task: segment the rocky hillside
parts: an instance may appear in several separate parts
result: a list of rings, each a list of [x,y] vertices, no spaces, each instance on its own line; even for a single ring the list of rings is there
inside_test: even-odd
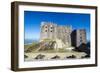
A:
[[[29,46],[24,49],[26,49],[25,52],[32,52],[35,51],[33,52],[43,51],[50,50],[59,51],[59,49],[65,49],[66,47],[66,46],[62,41],[58,39],[54,40],[52,40],[46,39],[38,43],[34,44],[28,45]]]

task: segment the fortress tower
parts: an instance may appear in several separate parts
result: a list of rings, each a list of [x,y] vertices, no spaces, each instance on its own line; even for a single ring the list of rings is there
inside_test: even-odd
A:
[[[50,22],[41,22],[41,27],[40,40],[41,41],[45,39],[52,39],[50,40],[56,39],[60,39],[63,43],[69,47],[71,46],[71,37],[72,27],[70,26],[58,26],[57,24]]]
[[[86,36],[86,30],[84,29],[76,29],[78,30],[74,30],[71,35],[72,39],[72,46],[78,47],[82,44],[86,44],[87,43]]]

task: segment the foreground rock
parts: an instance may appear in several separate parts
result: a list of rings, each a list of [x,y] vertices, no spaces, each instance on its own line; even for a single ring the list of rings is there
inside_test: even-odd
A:
[[[57,55],[51,58],[52,59],[59,59],[61,57]]]
[[[24,58],[28,58],[28,56],[26,55],[24,55]]]
[[[46,56],[44,55],[40,54],[36,56],[35,59],[42,59]]]
[[[75,57],[77,56],[74,55],[66,57],[67,58],[77,58]]]

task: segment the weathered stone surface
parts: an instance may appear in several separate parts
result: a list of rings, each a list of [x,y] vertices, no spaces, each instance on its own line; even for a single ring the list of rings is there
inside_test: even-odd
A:
[[[40,37],[40,41],[44,40],[45,39],[52,39],[50,40],[55,39],[59,39],[68,47],[72,46],[71,45],[71,37],[72,27],[70,26],[58,26],[57,24],[50,22],[42,22],[41,25],[41,30]]]
[[[28,56],[26,55],[24,55],[24,58],[28,58]]]
[[[67,57],[65,58],[76,58],[76,56],[74,55],[72,55]]]
[[[44,55],[40,54],[36,56],[35,59],[42,59],[46,56]]]
[[[52,59],[59,59],[61,57],[57,55],[51,58]]]

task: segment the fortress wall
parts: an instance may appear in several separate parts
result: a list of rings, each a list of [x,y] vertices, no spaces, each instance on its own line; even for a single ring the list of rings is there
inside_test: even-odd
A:
[[[65,44],[66,44],[67,47],[69,47],[73,44],[77,46],[78,46],[81,44],[80,40],[81,41],[83,42],[81,43],[86,43],[86,31],[85,30],[81,30],[77,29],[75,33],[76,33],[76,35],[72,35],[72,26],[58,26],[57,24],[50,22],[42,22],[41,25],[41,31],[40,36],[40,40],[49,39],[53,40],[54,39],[59,39]],[[74,43],[73,40],[74,39],[76,39]],[[73,36],[73,39],[72,38]]]

